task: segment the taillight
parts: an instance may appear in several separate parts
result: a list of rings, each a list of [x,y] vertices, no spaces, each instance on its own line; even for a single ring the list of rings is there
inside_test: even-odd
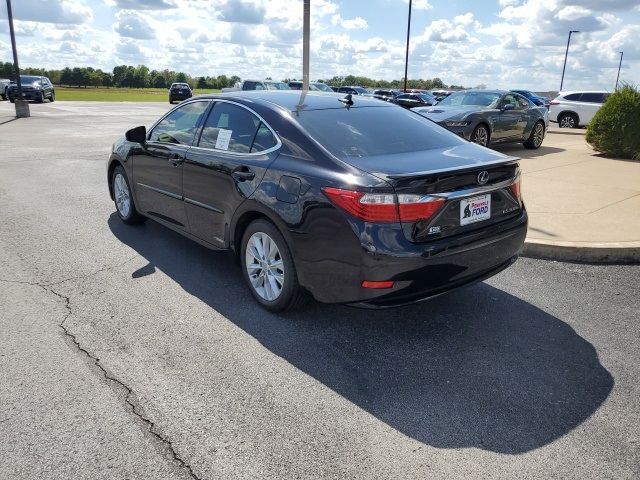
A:
[[[397,195],[386,193],[367,193],[328,187],[324,187],[323,191],[333,203],[355,217],[369,222],[380,223],[412,222],[429,219],[440,209],[445,202],[443,198],[410,194],[403,194]]]
[[[509,188],[514,196],[518,201],[521,205],[522,203],[521,188],[521,178],[519,175],[518,178],[510,186],[509,184]]]

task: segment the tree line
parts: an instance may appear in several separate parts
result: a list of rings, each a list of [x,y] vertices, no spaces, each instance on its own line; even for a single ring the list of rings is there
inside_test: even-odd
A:
[[[29,67],[20,69],[23,75],[38,75],[47,76],[54,84],[81,87],[157,88],[166,88],[175,82],[188,83],[192,88],[205,89],[219,89],[233,86],[241,79],[236,75],[201,76],[195,77],[188,74],[167,69],[161,70],[153,70],[144,65],[133,66],[127,65],[119,65],[114,67],[112,72],[107,72],[89,67],[68,67],[61,69],[50,69]],[[404,79],[390,81],[373,79],[367,77],[349,75],[347,76],[337,76],[324,80],[318,80],[332,86],[349,85],[357,85],[365,87],[394,88],[399,89],[404,87]],[[447,85],[439,78],[432,79],[410,79],[407,83],[408,88],[415,89],[462,89],[462,86]],[[15,79],[13,64],[9,62],[0,62],[0,78]],[[285,82],[292,79],[284,79]]]

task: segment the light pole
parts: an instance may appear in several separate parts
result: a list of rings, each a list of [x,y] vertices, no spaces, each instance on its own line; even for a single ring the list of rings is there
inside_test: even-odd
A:
[[[16,77],[17,93],[17,97],[15,100],[16,117],[20,118],[29,117],[30,113],[28,103],[22,99],[22,88],[18,60],[12,12],[11,0],[6,0],[7,6],[7,11],[13,55],[15,73]]]
[[[569,47],[572,33],[579,33],[579,31],[575,31],[571,30],[569,33],[569,35],[566,49],[564,62],[561,81],[560,90],[561,91],[562,91],[565,72],[568,54]]]
[[[310,40],[310,0],[304,0],[303,9],[303,85],[302,89],[306,91],[309,89],[309,72]]]
[[[407,93],[407,82],[408,68],[409,46],[410,34],[411,18],[412,4],[412,0],[409,0],[408,21],[407,32],[406,51],[405,62],[404,85],[404,92]]]
[[[618,87],[619,78],[620,74],[622,61],[623,57],[623,52],[620,52],[620,59],[618,71],[616,82],[615,90],[617,91]]]

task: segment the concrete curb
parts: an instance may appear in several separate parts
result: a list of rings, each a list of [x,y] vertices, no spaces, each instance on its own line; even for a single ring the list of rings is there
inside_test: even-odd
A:
[[[584,135],[586,134],[586,129],[572,129],[566,128],[552,127],[547,130],[547,133],[554,134],[577,135],[585,136]]]
[[[522,252],[522,256],[533,258],[581,263],[620,264],[640,264],[640,241],[626,242],[605,242],[601,243],[589,242],[573,242],[531,239],[527,238]]]

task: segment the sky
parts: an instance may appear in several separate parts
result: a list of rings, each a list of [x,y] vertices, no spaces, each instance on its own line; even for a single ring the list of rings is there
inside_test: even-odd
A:
[[[243,78],[300,78],[302,74],[302,0],[12,0],[21,66],[60,68],[67,66],[90,66],[110,71],[117,64],[144,64],[153,69],[171,69],[197,76],[237,75]],[[558,91],[569,29],[581,31],[572,37],[563,89],[614,89],[620,54],[624,50],[621,80],[640,84],[640,0],[414,0],[411,27],[409,78],[440,78],[447,84],[501,88],[522,88],[537,91]],[[408,0],[369,0],[363,1],[311,0],[311,79],[353,74],[388,80],[403,78],[404,72]],[[0,61],[12,61],[5,1],[0,0]]]

